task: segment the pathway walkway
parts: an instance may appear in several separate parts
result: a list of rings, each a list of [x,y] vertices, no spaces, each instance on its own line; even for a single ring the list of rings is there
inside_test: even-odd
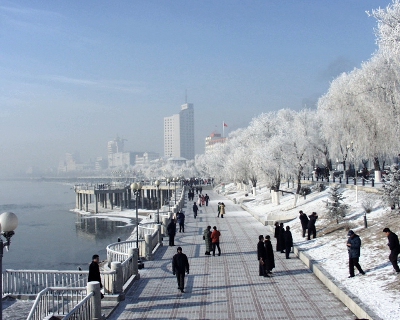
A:
[[[207,192],[212,200],[208,207],[203,207],[195,220],[191,209],[185,209],[186,219],[185,233],[177,233],[175,240],[175,247],[168,247],[168,238],[164,239],[164,246],[158,250],[153,261],[145,262],[145,269],[140,270],[141,279],[133,285],[123,301],[109,318],[113,320],[142,319],[327,319],[355,319],[354,315],[292,254],[292,259],[286,260],[284,254],[275,252],[275,266],[273,278],[259,277],[256,250],[259,234],[270,234],[273,239],[273,234],[264,226],[238,205],[207,189]],[[189,258],[190,273],[186,278],[185,293],[181,293],[177,288],[176,278],[171,271],[171,260],[176,251],[177,246],[181,246]],[[221,232],[221,256],[204,256],[205,245],[202,239],[203,230],[207,225],[216,226]],[[220,200],[226,204],[226,216],[222,219],[217,217],[217,204]]]

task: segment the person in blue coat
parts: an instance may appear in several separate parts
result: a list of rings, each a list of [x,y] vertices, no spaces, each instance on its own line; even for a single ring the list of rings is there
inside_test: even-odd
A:
[[[347,245],[349,256],[349,271],[350,275],[349,278],[351,278],[355,276],[354,271],[354,267],[356,267],[360,273],[360,274],[364,275],[365,273],[361,267],[359,263],[360,251],[361,245],[361,241],[360,237],[356,234],[355,234],[353,230],[348,231],[348,238]]]

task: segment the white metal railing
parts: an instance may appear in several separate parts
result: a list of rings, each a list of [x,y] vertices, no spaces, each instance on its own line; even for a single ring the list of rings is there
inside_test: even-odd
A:
[[[87,291],[86,287],[69,288],[53,287],[48,287],[41,291],[38,295],[26,320],[41,320],[46,317],[50,315],[65,315],[71,311],[83,298],[87,296]]]
[[[139,238],[144,239],[145,237],[145,235],[149,235],[153,234],[156,223],[152,222],[146,222],[148,223],[139,224]]]
[[[17,270],[7,269],[3,274],[3,294],[11,294],[34,295],[38,294],[41,291],[48,287],[81,287],[86,286],[88,278],[88,271],[69,271],[47,270]],[[105,289],[105,294],[114,294],[114,283],[116,276],[116,271],[101,271],[102,282]]]
[[[129,258],[129,249],[136,248],[136,240],[126,240],[128,241],[124,241],[110,244],[106,247],[107,253],[107,258],[108,264],[110,267],[111,262],[123,262],[127,259]],[[143,255],[145,248],[145,243],[144,239],[139,239],[138,246],[139,244],[139,252],[142,256]]]
[[[133,274],[133,266],[134,260],[133,262],[133,257],[130,257],[130,258],[121,263],[122,272],[123,282],[121,283],[125,284]]]
[[[94,294],[94,292],[91,292],[80,302],[74,307],[74,309],[69,312],[63,319],[64,320],[92,320],[92,300],[91,298]]]

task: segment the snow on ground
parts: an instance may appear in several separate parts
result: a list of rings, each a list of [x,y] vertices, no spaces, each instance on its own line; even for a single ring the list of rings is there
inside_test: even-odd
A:
[[[257,187],[257,193],[256,197],[243,191],[237,190],[235,184],[230,184],[218,189],[219,192],[227,194],[227,198],[234,199],[240,204],[244,199],[243,205],[246,209],[257,215],[261,215],[266,220],[288,221],[285,225],[289,225],[291,229],[295,246],[302,250],[321,267],[329,273],[336,284],[358,298],[361,303],[368,307],[383,319],[400,319],[400,303],[398,299],[398,294],[400,287],[400,276],[395,273],[391,264],[388,259],[389,253],[386,236],[382,231],[384,227],[388,227],[394,232],[400,236],[399,224],[400,216],[397,212],[383,208],[378,194],[348,189],[344,189],[345,203],[350,206],[350,210],[344,221],[338,224],[325,218],[325,202],[329,196],[328,189],[321,192],[314,191],[304,199],[300,196],[294,208],[294,195],[286,193],[280,200],[280,205],[272,205],[269,188]],[[367,275],[363,276],[355,270],[356,277],[349,279],[347,241],[347,233],[350,228],[361,237],[362,242],[360,264]],[[309,241],[302,237],[302,231],[299,218],[299,210],[303,210],[308,215],[315,211],[319,217],[316,224],[317,232],[317,238]],[[373,199],[375,204],[374,209],[371,213],[367,214],[368,228],[364,228],[364,210],[362,206],[363,201],[368,198]],[[291,188],[286,188],[287,191],[296,191]]]

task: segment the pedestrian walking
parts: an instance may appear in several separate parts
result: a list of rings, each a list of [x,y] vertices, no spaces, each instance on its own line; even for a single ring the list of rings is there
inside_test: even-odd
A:
[[[171,221],[168,225],[167,227],[167,231],[169,238],[169,246],[174,246],[174,238],[176,234],[176,224],[174,219],[171,219]]]
[[[103,287],[102,283],[101,278],[99,263],[99,255],[96,254],[92,256],[92,261],[89,267],[88,282],[95,281],[99,282],[101,290]],[[101,295],[101,299],[105,298],[102,292],[99,294]]]
[[[206,207],[207,205],[208,207],[208,205],[210,198],[207,193],[205,196]]]
[[[215,256],[215,250],[217,247],[218,251],[218,256],[222,255],[221,254],[221,252],[219,244],[219,239],[221,235],[220,231],[218,230],[217,230],[216,226],[213,227],[213,231],[211,235],[211,236],[213,251],[213,256]]]
[[[356,267],[360,273],[360,274],[364,275],[365,273],[362,269],[359,263],[361,241],[360,237],[356,234],[355,234],[353,230],[348,231],[348,238],[347,245],[349,256],[349,270],[350,276],[347,278],[351,278],[355,276],[354,271],[354,267]]]
[[[101,279],[99,263],[99,255],[96,254],[92,256],[92,261],[89,267],[88,282],[94,281],[98,281],[100,284],[100,288],[104,288],[103,287]]]
[[[197,216],[197,213],[199,209],[196,203],[197,202],[194,202],[193,207],[194,218],[198,217]]]
[[[188,259],[186,255],[182,253],[182,248],[178,246],[177,250],[177,254],[174,255],[172,261],[172,269],[173,275],[176,275],[178,284],[178,288],[183,294],[184,292],[184,285],[185,271],[188,275],[189,273],[189,266]]]
[[[279,226],[279,222],[275,222],[274,237],[276,240],[276,251],[281,251],[278,249],[279,237],[279,231],[280,227]]]
[[[316,239],[316,226],[315,228],[316,221],[318,218],[317,213],[313,211],[311,215],[309,215],[309,221],[307,226],[308,230],[308,240],[310,240],[311,236],[312,233],[314,239],[315,237]]]
[[[269,277],[269,276],[266,271],[265,266],[266,268],[266,250],[264,244],[264,239],[263,235],[259,235],[259,240],[257,244],[257,257],[259,264],[259,276]]]
[[[400,246],[398,236],[394,233],[388,228],[384,228],[383,231],[386,235],[388,239],[388,244],[390,251],[389,259],[392,264],[395,271],[399,275],[400,271],[397,260],[398,260],[398,256],[400,252]]]
[[[221,216],[220,215],[221,206],[220,208],[221,202],[218,202],[217,209],[218,212],[217,217]]]
[[[185,216],[183,212],[181,211],[179,214],[178,218],[179,228],[179,232],[183,232],[184,234],[184,228]]]
[[[220,207],[220,212],[221,218],[223,218],[225,213],[225,206],[223,202],[221,202]]]
[[[286,230],[284,232],[284,237],[285,249],[286,259],[290,259],[289,255],[293,246],[293,240],[291,231],[289,226],[286,226]]]
[[[265,269],[267,273],[268,274],[272,274],[272,270],[275,268],[274,255],[271,241],[269,235],[266,235],[265,237],[264,244],[266,252],[266,264]]]
[[[203,233],[203,240],[205,240],[205,242],[206,250],[205,255],[211,255],[212,248],[211,231],[211,226],[207,226]]]
[[[284,224],[282,223],[280,223],[279,228],[279,248],[278,248],[281,253],[284,253],[285,251],[285,231]]]
[[[301,210],[299,212],[300,215],[299,218],[301,222],[302,230],[302,236],[304,237],[306,236],[306,232],[308,228],[308,224],[309,220],[306,214]]]

